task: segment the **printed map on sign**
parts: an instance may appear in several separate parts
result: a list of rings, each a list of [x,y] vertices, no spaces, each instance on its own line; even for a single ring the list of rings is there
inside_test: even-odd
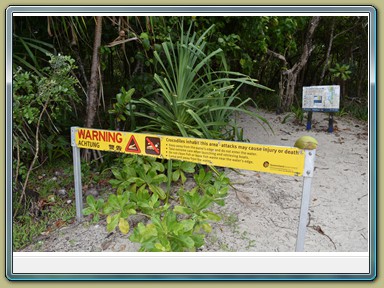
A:
[[[339,110],[340,98],[340,86],[336,85],[330,86],[317,86],[303,87],[303,99],[302,107],[304,111],[314,111],[335,112]]]
[[[260,145],[240,142],[201,139],[160,135],[152,135],[119,131],[112,131],[82,128],[76,127],[74,130],[73,141],[72,145],[81,148],[140,155],[155,157],[165,159],[171,159],[222,167],[257,171],[262,172],[297,176],[301,176],[304,168],[305,154],[303,150],[293,147]]]

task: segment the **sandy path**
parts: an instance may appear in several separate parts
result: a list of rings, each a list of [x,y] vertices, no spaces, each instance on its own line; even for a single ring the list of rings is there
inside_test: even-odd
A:
[[[314,177],[312,182],[310,211],[310,220],[306,236],[305,251],[318,252],[359,252],[368,251],[368,144],[368,128],[366,123],[362,123],[346,118],[336,119],[334,134],[326,132],[328,123],[326,114],[314,113],[312,131],[306,131],[304,125],[295,125],[292,120],[285,124],[281,124],[283,117],[261,111],[258,113],[267,119],[274,130],[274,134],[258,125],[248,117],[240,116],[237,121],[244,128],[245,137],[249,139],[251,143],[274,145],[293,146],[295,140],[304,135],[309,135],[315,137],[319,143],[316,156]],[[248,171],[241,171],[242,175],[230,170],[229,175],[238,190],[231,194],[227,202],[227,215],[239,219],[238,225],[226,226],[223,234],[220,229],[216,229],[217,237],[214,242],[219,243],[230,251],[294,251],[295,247],[302,189],[302,178],[260,173]],[[208,251],[214,251],[220,244],[209,247]]]

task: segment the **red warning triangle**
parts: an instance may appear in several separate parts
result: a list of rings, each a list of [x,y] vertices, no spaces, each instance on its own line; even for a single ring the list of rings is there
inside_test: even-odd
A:
[[[141,153],[140,147],[139,146],[134,136],[135,135],[132,135],[125,149],[126,152],[137,153]]]

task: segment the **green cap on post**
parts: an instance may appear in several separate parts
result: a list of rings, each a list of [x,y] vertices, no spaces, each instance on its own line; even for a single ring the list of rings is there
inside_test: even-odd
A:
[[[318,142],[316,139],[310,136],[302,136],[295,142],[294,147],[307,150],[313,150],[317,148]]]

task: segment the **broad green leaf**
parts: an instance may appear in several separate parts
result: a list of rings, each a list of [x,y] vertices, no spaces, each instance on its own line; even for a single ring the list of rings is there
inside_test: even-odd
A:
[[[114,175],[118,180],[122,180],[122,176],[120,171],[117,169],[112,169],[113,176]]]
[[[173,172],[172,175],[172,179],[173,181],[177,181],[179,179],[180,175],[180,171],[178,170],[177,170]]]
[[[129,208],[133,206],[133,204],[130,205],[126,205],[121,211],[121,216],[122,218],[126,218],[130,215],[132,215],[136,214],[136,210],[131,208]]]
[[[122,181],[120,180],[115,179],[111,179],[110,181],[109,179],[109,183],[114,187],[116,187],[122,183]]]
[[[142,208],[151,208],[153,207],[149,205],[148,202],[144,202],[140,201],[141,202],[137,202],[137,205]]]
[[[178,240],[182,242],[185,247],[189,248],[193,248],[195,244],[195,243],[192,238],[186,235],[181,235],[177,237]]]
[[[186,207],[177,205],[178,206],[175,206],[173,210],[175,213],[187,215],[190,215],[194,212],[191,209]]]
[[[151,164],[153,169],[161,172],[164,172],[165,168],[163,164],[159,162],[152,162],[152,164]]]
[[[165,191],[160,187],[159,186],[151,185],[152,184],[148,185],[149,189],[158,195],[161,200],[164,200],[166,197]]]
[[[194,242],[194,247],[198,248],[202,246],[203,244],[204,246],[204,234],[194,234],[190,236],[191,240],[192,238]]]
[[[215,199],[215,201],[214,202],[220,206],[222,207],[225,206],[225,201],[222,199]]]
[[[107,216],[107,231],[110,232],[114,231],[117,226],[119,222],[120,217],[120,213],[117,214],[112,216],[110,215]]]
[[[95,206],[96,205],[96,201],[94,197],[95,196],[89,195],[88,195],[86,199],[87,204],[91,206]]]
[[[144,240],[151,239],[149,238],[156,237],[158,235],[156,227],[152,224],[148,224],[142,232],[143,233],[141,233]]]
[[[94,214],[93,217],[93,221],[95,222],[99,222],[100,218],[99,214]]]
[[[108,198],[108,203],[111,207],[116,208],[118,208],[119,207],[119,203],[117,197],[118,196],[114,194],[110,194],[110,196]]]
[[[155,248],[159,251],[166,252],[167,251],[165,247],[160,243],[156,243],[155,246]]]
[[[153,226],[157,228],[155,229],[159,229],[161,230],[163,229],[162,224],[158,215],[153,215],[151,219],[152,223],[151,225],[155,225]]]
[[[126,181],[129,183],[134,183],[138,186],[140,186],[144,184],[145,184],[145,182],[142,178],[136,177],[132,177],[128,180]]]
[[[185,183],[187,178],[186,177],[184,173],[181,173],[181,181],[183,185]]]
[[[91,214],[95,212],[95,210],[90,207],[86,207],[88,208],[84,208],[82,211],[83,215],[84,215],[86,216]]]
[[[104,203],[104,199],[98,199],[96,205],[97,208],[99,209],[103,207]]]
[[[202,226],[203,230],[208,233],[210,233],[212,230],[212,226],[208,223],[203,223]]]
[[[104,208],[103,210],[104,214],[110,215],[108,214],[110,214],[115,210],[112,206],[108,205],[108,202],[107,204]]]
[[[175,213],[171,210],[170,210],[165,213],[165,215],[163,221],[167,227],[169,231],[173,231],[178,222],[177,223],[177,218]]]
[[[212,221],[216,221],[216,222],[221,220],[221,217],[214,213],[210,211],[206,211],[202,213],[201,214],[205,216],[205,218]]]
[[[120,218],[119,223],[118,225],[120,230],[123,234],[127,234],[129,232],[129,228],[130,228],[129,224],[127,220],[123,218]]]
[[[196,164],[195,163],[187,162],[182,162],[180,166],[181,169],[185,172],[190,173],[194,173],[195,171]]]
[[[135,215],[136,214],[136,210],[134,209],[129,209],[128,211],[129,215]]]
[[[167,178],[165,174],[159,174],[155,176],[151,179],[153,179],[153,183],[163,183],[167,181]]]
[[[184,220],[180,223],[183,225],[183,228],[185,232],[190,231],[193,229],[195,224],[196,224],[195,220],[189,219],[188,220]]]

